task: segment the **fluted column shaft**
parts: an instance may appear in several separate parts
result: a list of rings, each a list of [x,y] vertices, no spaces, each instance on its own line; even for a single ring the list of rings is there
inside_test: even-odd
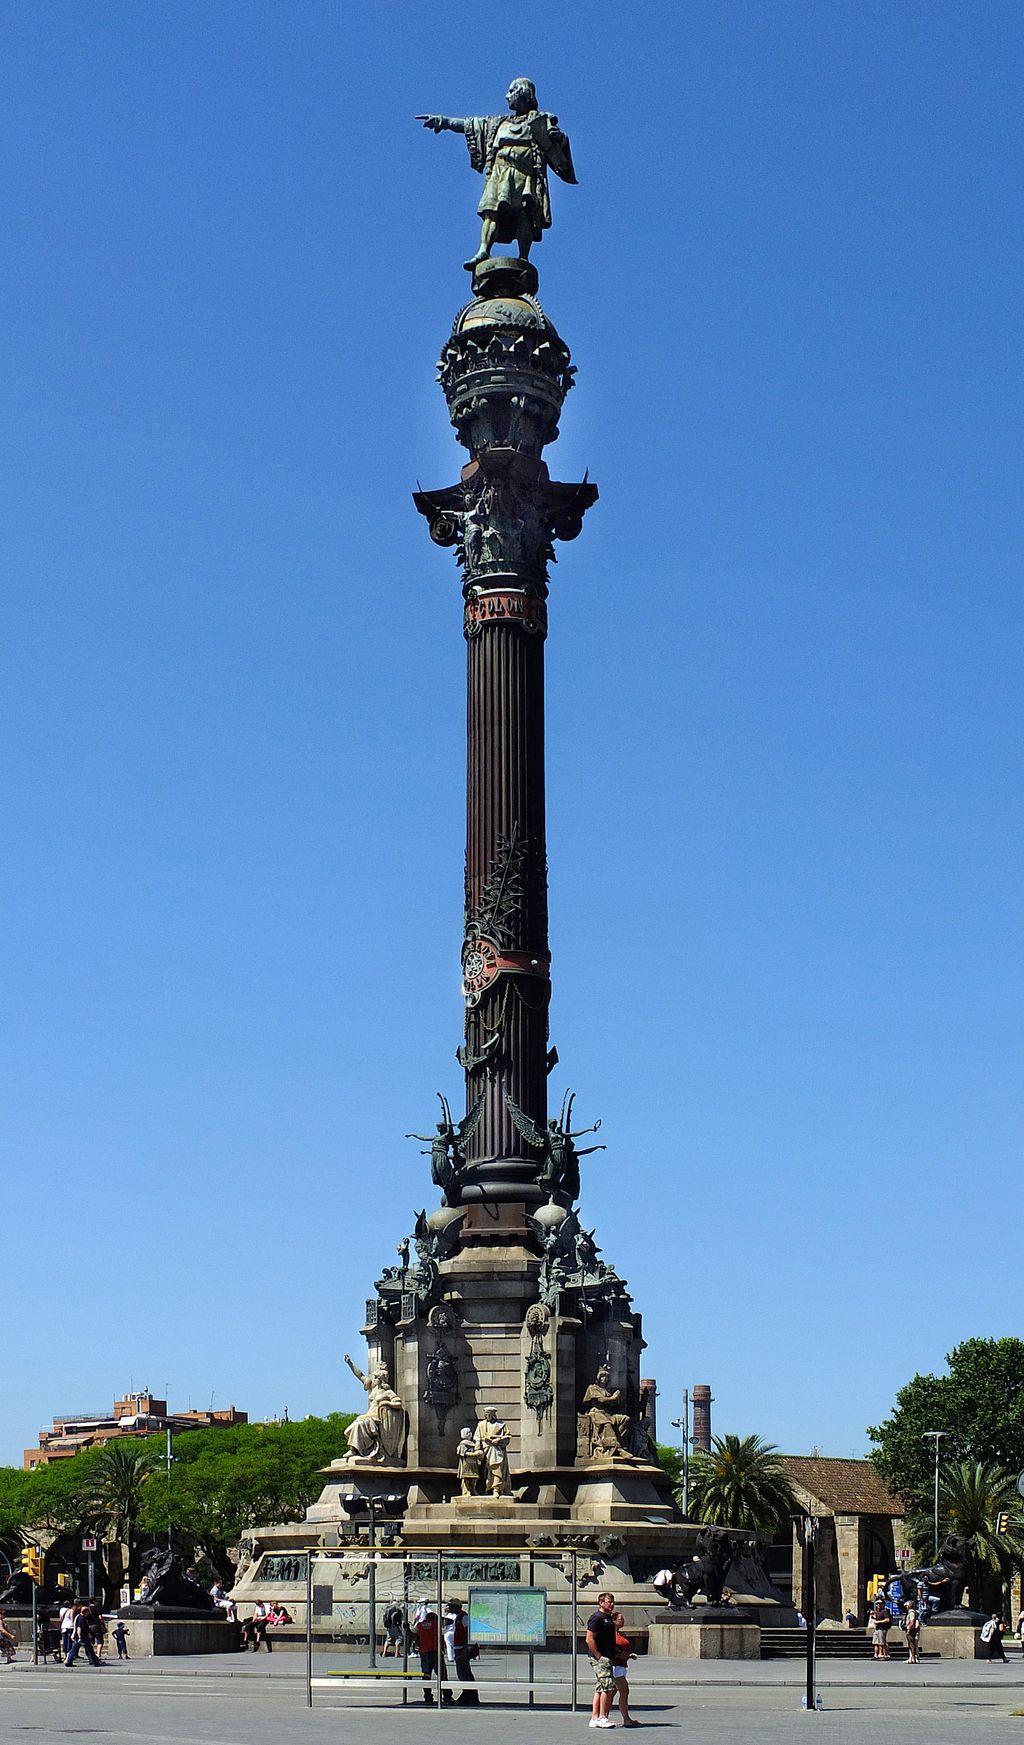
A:
[[[572,485],[551,480],[542,452],[558,435],[558,417],[575,375],[568,350],[536,300],[536,271],[528,260],[499,257],[477,264],[473,301],[460,311],[439,360],[439,376],[454,428],[469,457],[457,484],[414,494],[435,543],[454,549],[461,570],[467,657],[467,823],[465,932],[462,958],[466,1040],[458,1055],[466,1076],[466,1115],[448,1141],[460,1173],[445,1191],[465,1201],[539,1202],[552,1188],[540,1182],[550,1150],[546,1114],[550,981],[547,924],[544,751],[544,642],[547,626],[548,569],[555,540],[574,540],[598,491],[587,479]]]
[[[498,1033],[494,1054],[467,1075],[467,1110],[473,1109],[482,1090],[486,1098],[482,1118],[471,1139],[470,1162],[521,1159],[531,1176],[537,1157],[514,1124],[505,1093],[542,1130],[546,1120],[546,1064],[549,991],[547,926],[544,746],[544,645],[542,636],[512,622],[486,623],[467,645],[467,916],[481,912],[488,882],[508,867],[523,895],[509,905],[509,926],[501,934],[506,959],[514,954],[526,960],[520,972],[508,970],[482,994],[475,1015],[484,1040]]]

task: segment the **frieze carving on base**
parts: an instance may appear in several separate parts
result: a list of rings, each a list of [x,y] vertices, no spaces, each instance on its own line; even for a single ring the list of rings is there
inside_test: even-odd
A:
[[[443,1566],[445,1583],[520,1582],[521,1560],[516,1556],[501,1558],[452,1558],[446,1554]],[[412,1562],[408,1565],[410,1585],[426,1587],[437,1580],[437,1561]]]

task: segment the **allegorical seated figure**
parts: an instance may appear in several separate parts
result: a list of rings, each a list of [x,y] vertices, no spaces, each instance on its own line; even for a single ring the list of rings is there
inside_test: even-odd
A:
[[[609,1458],[627,1460],[634,1458],[631,1450],[633,1426],[630,1416],[618,1409],[621,1403],[620,1390],[610,1388],[610,1368],[606,1361],[599,1368],[596,1379],[586,1390],[579,1420],[580,1457],[587,1459]]]
[[[367,1410],[355,1418],[345,1431],[349,1452],[346,1459],[349,1463],[402,1464],[407,1421],[407,1414],[398,1395],[392,1389],[387,1365],[382,1360],[372,1365],[368,1376],[363,1374],[346,1353],[344,1361],[368,1393]]]
[[[475,1441],[487,1490],[493,1496],[511,1495],[511,1489],[508,1456],[508,1449],[511,1437],[506,1423],[498,1417],[496,1409],[492,1406],[485,1409],[484,1417],[476,1424]]]
[[[547,174],[549,168],[566,183],[576,183],[569,142],[558,126],[558,116],[538,110],[535,87],[528,78],[514,78],[507,92],[508,115],[457,118],[427,114],[416,117],[433,131],[454,131],[466,136],[472,168],[484,174],[484,185],[477,211],[482,221],[479,251],[464,264],[472,270],[490,255],[492,244],[516,242],[520,259],[528,259],[531,247],[552,223]]]

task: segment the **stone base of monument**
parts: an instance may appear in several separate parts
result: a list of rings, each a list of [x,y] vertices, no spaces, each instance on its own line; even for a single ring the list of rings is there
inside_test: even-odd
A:
[[[648,1629],[648,1653],[668,1658],[752,1660],[760,1659],[760,1626],[752,1614],[742,1607],[706,1605],[666,1609],[656,1614]]]
[[[958,1608],[938,1615],[924,1627],[921,1638],[921,1651],[951,1659],[968,1659],[983,1658],[987,1653],[987,1646],[981,1642],[980,1631],[990,1615],[962,1608]]]
[[[565,1494],[582,1475],[578,1469],[565,1469],[559,1502],[551,1503],[552,1473],[540,1474],[537,1488],[544,1500],[453,1496],[443,1503],[411,1503],[402,1522],[399,1551],[410,1559],[408,1570],[381,1545],[376,1580],[377,1603],[382,1611],[392,1601],[407,1605],[436,1592],[436,1553],[444,1552],[444,1589],[466,1599],[470,1586],[495,1583],[547,1588],[549,1643],[567,1645],[571,1629],[571,1561],[558,1555],[563,1549],[575,1551],[577,1584],[576,1629],[581,1630],[602,1589],[611,1590],[626,1613],[629,1635],[637,1653],[646,1651],[649,1620],[663,1612],[663,1602],[650,1585],[653,1574],[667,1563],[677,1567],[695,1552],[697,1525],[668,1521],[641,1506],[608,1499],[606,1516],[578,1518]],[[304,1626],[306,1592],[296,1556],[305,1545],[347,1552],[346,1562],[326,1560],[315,1565],[313,1637],[333,1638],[342,1618],[352,1618],[352,1631],[365,1632],[367,1540],[348,1541],[345,1521],[335,1518],[258,1530],[258,1558],[237,1581],[232,1593],[243,1610],[259,1599],[285,1602],[298,1627]],[[691,1657],[759,1658],[757,1612],[732,1606],[717,1624],[706,1606],[689,1609],[700,1621],[688,1646],[657,1647],[652,1636],[650,1651]],[[639,1468],[632,1475],[636,1483],[665,1483],[666,1474]],[[331,1594],[330,1613],[316,1610],[317,1595],[322,1606],[325,1589]],[[518,1486],[519,1473],[513,1472],[513,1486],[530,1495],[533,1486]],[[380,1489],[391,1489],[391,1474]]]
[[[127,1623],[129,1657],[140,1658],[232,1652],[240,1646],[240,1628],[221,1613],[173,1608],[151,1607],[136,1604],[120,1608],[118,1615]]]
[[[340,1457],[323,1470],[323,1491],[302,1522],[262,1526],[251,1533],[252,1559],[231,1590],[241,1607],[260,1599],[284,1601],[298,1626],[306,1623],[305,1550],[344,1553],[313,1564],[313,1637],[336,1634],[341,1619],[355,1634],[367,1630],[366,1508],[349,1509],[345,1498],[398,1498],[378,1510],[376,1604],[410,1604],[437,1591],[437,1552],[444,1553],[444,1589],[465,1599],[471,1586],[495,1583],[546,1587],[549,1636],[569,1642],[606,1588],[625,1609],[628,1634],[642,1653],[650,1619],[664,1604],[650,1585],[657,1570],[689,1563],[698,1552],[699,1525],[681,1520],[670,1473],[650,1463],[640,1425],[642,1326],[625,1286],[566,1208],[548,1205],[535,1223],[548,1232],[560,1215],[568,1230],[560,1270],[529,1224],[540,1190],[528,1201],[503,1199],[435,1212],[422,1226],[439,1244],[427,1301],[421,1301],[413,1268],[389,1268],[379,1280],[363,1326],[369,1352],[368,1374],[381,1364],[408,1420],[402,1461]],[[509,1495],[461,1495],[458,1444],[491,1410],[508,1426]],[[690,1653],[757,1654],[756,1613],[744,1624],[703,1617]],[[396,1523],[408,1569],[389,1557],[383,1521]],[[729,1577],[736,1591],[752,1590],[746,1566]],[[577,1606],[572,1617],[571,1560],[562,1550],[576,1554]]]

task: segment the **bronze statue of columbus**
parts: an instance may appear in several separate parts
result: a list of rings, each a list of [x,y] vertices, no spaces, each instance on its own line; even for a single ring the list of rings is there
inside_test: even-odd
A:
[[[477,210],[483,222],[478,252],[463,264],[470,271],[489,257],[493,244],[516,242],[520,259],[528,259],[532,245],[552,223],[547,174],[549,168],[566,183],[577,183],[569,143],[554,114],[538,111],[535,86],[528,78],[514,78],[507,92],[508,115],[456,118],[437,115],[416,116],[430,130],[461,132],[466,138],[472,167],[485,175],[484,187]]]

